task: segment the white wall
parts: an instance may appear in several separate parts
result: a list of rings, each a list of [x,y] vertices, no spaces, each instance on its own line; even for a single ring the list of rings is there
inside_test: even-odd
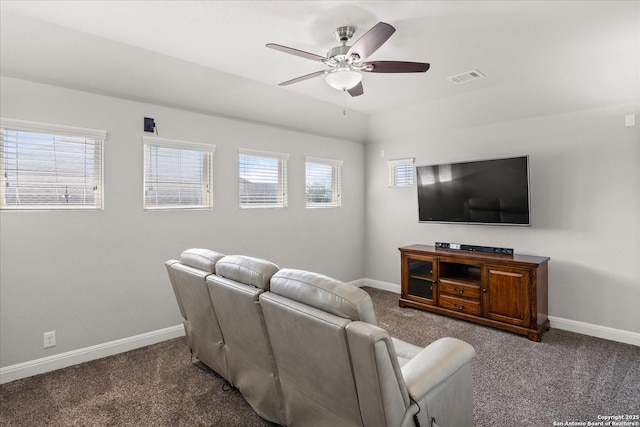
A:
[[[108,130],[105,146],[105,209],[97,212],[66,211],[0,212],[0,360],[3,367],[116,340],[181,324],[179,313],[163,263],[191,247],[203,247],[230,254],[239,253],[266,258],[282,266],[318,271],[345,281],[364,278],[362,246],[364,239],[364,146],[357,143],[175,109],[2,77],[0,111],[4,117]],[[144,116],[155,118],[160,137],[215,144],[214,167],[214,209],[199,211],[146,211],[142,210],[143,120]],[[289,174],[289,205],[288,209],[242,210],[238,208],[237,155],[239,147],[290,153]],[[304,155],[344,160],[342,207],[337,209],[306,209],[304,205]],[[43,332],[57,330],[57,347],[43,350]]]
[[[640,127],[625,127],[625,115],[633,113],[639,118],[640,104],[634,103],[527,118],[510,118],[509,105],[491,104],[490,94],[472,94],[463,99],[429,103],[398,111],[374,115],[370,120],[370,141],[367,146],[365,271],[367,278],[394,285],[400,284],[400,256],[397,247],[416,243],[429,244],[439,241],[514,248],[517,253],[550,257],[549,276],[549,314],[559,318],[636,333],[640,332],[640,200]],[[416,165],[514,156],[530,155],[533,227],[427,224],[418,222],[416,188],[391,189],[387,187],[387,159],[415,157]]]

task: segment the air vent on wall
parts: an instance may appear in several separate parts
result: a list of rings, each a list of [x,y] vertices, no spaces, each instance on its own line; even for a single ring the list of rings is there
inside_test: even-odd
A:
[[[455,84],[459,84],[482,78],[486,76],[478,70],[473,70],[468,72],[457,75],[448,77],[446,78]]]

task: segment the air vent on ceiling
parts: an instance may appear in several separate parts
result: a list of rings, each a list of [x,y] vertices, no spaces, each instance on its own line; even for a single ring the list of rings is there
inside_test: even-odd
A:
[[[473,70],[468,72],[457,75],[448,77],[446,78],[455,84],[459,84],[482,78],[486,76],[478,70]]]

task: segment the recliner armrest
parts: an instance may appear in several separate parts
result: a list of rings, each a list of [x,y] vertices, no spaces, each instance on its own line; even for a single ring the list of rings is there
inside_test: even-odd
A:
[[[429,345],[403,366],[401,369],[406,386],[410,396],[416,402],[420,400],[434,387],[449,377],[473,358],[476,354],[474,348],[469,344],[456,338],[446,337],[438,340]]]

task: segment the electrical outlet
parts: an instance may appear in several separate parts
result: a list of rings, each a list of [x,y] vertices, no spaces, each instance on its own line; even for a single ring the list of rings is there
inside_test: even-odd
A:
[[[43,334],[44,338],[44,348],[47,348],[56,346],[56,332],[54,331],[49,331],[51,332],[46,332]]]

